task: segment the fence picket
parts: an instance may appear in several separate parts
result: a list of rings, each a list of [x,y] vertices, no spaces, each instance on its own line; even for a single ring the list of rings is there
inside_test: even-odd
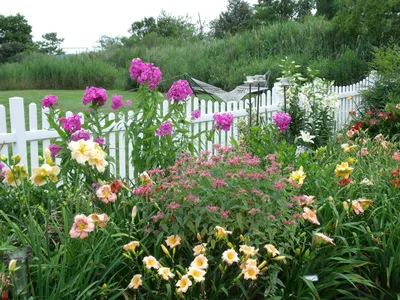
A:
[[[34,140],[30,142],[30,172],[32,173],[33,168],[39,167],[38,166],[38,140]],[[39,128],[37,128],[38,124],[37,115],[37,106],[35,103],[31,103],[30,105],[29,103],[29,130],[31,131],[35,131]]]
[[[6,140],[7,130],[6,114],[6,110],[4,106],[2,105],[0,105],[0,154],[2,154],[6,156],[7,158],[9,157],[8,144]]]

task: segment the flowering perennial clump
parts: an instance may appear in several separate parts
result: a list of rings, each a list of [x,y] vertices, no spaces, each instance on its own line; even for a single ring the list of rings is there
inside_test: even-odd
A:
[[[170,120],[165,122],[161,123],[159,127],[157,128],[156,133],[157,136],[162,136],[171,135],[173,130],[173,126]]]
[[[280,131],[285,131],[289,128],[289,124],[292,118],[291,117],[288,113],[287,113],[280,112],[276,113],[271,117],[273,121],[278,127]]]
[[[167,93],[167,99],[169,100],[178,102],[182,100],[186,99],[193,94],[193,91],[190,86],[188,81],[184,80],[179,80],[175,82],[174,82],[171,87]]]
[[[159,68],[154,66],[152,63],[148,63],[142,62],[140,58],[136,58],[132,60],[132,63],[130,69],[130,77],[133,79],[137,79],[139,83],[139,84],[148,83],[149,83],[149,87],[152,91],[153,90],[158,86],[162,78],[162,74]]]
[[[58,98],[56,95],[50,94],[51,95],[46,95],[42,100],[42,107],[50,108],[51,107],[55,106],[57,104]]]
[[[86,89],[85,93],[82,99],[83,104],[86,105],[90,103],[95,106],[102,106],[106,103],[107,99],[107,93],[105,89],[91,86],[87,86]]]
[[[231,113],[216,113],[213,116],[214,121],[215,119],[215,128],[217,128],[225,131],[229,131],[231,127],[234,117],[235,116]]]
[[[74,114],[73,116],[69,117],[63,117],[58,120],[61,122],[62,128],[71,134],[77,131],[82,129],[81,120],[81,116]]]

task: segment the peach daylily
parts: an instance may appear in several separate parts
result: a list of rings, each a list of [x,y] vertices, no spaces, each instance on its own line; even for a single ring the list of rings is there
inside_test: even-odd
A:
[[[199,282],[203,282],[205,279],[204,275],[206,274],[206,271],[203,270],[199,268],[195,267],[189,267],[188,274],[189,275],[198,283]]]
[[[246,268],[242,270],[242,272],[244,275],[244,279],[247,280],[256,280],[258,275],[260,271],[257,266],[246,266]]]
[[[315,236],[315,242],[317,245],[321,244],[325,244],[330,243],[334,245],[336,244],[334,243],[332,238],[330,238],[324,234],[322,233],[316,233]]]
[[[181,239],[179,235],[170,235],[172,236],[168,236],[166,240],[166,243],[171,249],[176,247],[176,246],[180,245]]]
[[[236,263],[240,260],[239,259],[238,255],[236,251],[232,249],[230,249],[223,252],[222,257],[223,261],[224,261],[230,265],[232,265],[235,261]]]
[[[372,200],[364,199],[356,199],[358,200],[353,200],[351,204],[352,204],[352,208],[357,215],[364,212],[370,205],[373,201]]]
[[[124,245],[123,248],[126,251],[130,251],[134,252],[137,246],[138,246],[141,244],[137,241],[133,241],[129,243]]]
[[[316,211],[314,211],[308,208],[309,207],[304,207],[303,209],[304,211],[302,215],[304,219],[305,219],[317,225],[321,225],[320,224],[317,218]]]
[[[109,217],[104,213],[99,215],[97,214],[92,214],[88,216],[90,217],[95,224],[96,225],[102,228],[104,228],[109,220]]]
[[[241,245],[239,249],[239,251],[247,255],[253,256],[257,254],[259,250],[254,248],[255,247],[245,245]]]
[[[142,275],[138,274],[134,275],[130,282],[130,285],[129,283],[128,288],[138,289],[142,284],[142,278],[141,280]]]
[[[223,227],[219,226],[216,226],[215,228],[217,231],[216,235],[218,239],[220,239],[225,238],[228,234],[232,234],[232,231],[226,231]]]
[[[268,244],[263,247],[267,250],[268,254],[272,255],[272,257],[274,257],[280,254],[280,253],[276,248],[275,246],[271,244]]]
[[[177,292],[181,294],[181,293],[185,293],[192,284],[191,280],[189,279],[189,275],[185,275],[176,283],[176,287],[178,287]]]
[[[57,176],[60,172],[60,171],[59,167],[55,166],[51,166],[48,164],[44,164],[39,168],[34,168],[32,177],[30,178],[33,183],[37,186],[42,186],[46,184],[47,182],[51,181],[56,182],[57,180]]]
[[[90,140],[86,141],[82,139],[81,139],[77,141],[72,141],[68,143],[68,148],[71,152],[71,155],[72,159],[76,160],[79,164],[84,164],[91,158],[92,152],[95,148],[96,144],[92,141]]]
[[[93,231],[95,227],[94,223],[93,223],[92,219],[82,214],[75,216],[73,225],[69,233],[71,238],[79,238],[83,239],[87,237],[88,237],[88,233]]]
[[[190,265],[190,267],[195,267],[201,269],[207,269],[208,267],[208,260],[205,256],[201,254],[201,255],[196,256],[195,258]]]
[[[143,258],[143,262],[145,263],[145,267],[148,269],[153,269],[151,268],[158,269],[161,267],[161,266],[159,262],[152,256],[147,256]]]
[[[169,279],[174,277],[175,275],[171,272],[170,268],[164,267],[162,267],[158,269],[158,275],[159,275],[165,280],[169,280]]]
[[[205,248],[207,244],[206,243],[202,243],[204,244],[197,245],[193,248],[194,256],[197,256],[201,254],[204,254],[206,250],[206,248]]]
[[[104,185],[97,189],[96,194],[99,197],[102,202],[106,204],[110,202],[115,202],[117,198],[117,195],[111,191],[111,186],[109,185]]]

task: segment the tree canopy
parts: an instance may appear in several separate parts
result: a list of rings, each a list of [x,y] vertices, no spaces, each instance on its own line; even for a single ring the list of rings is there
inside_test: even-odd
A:
[[[43,41],[40,41],[36,43],[39,48],[39,51],[46,54],[57,55],[63,54],[65,53],[61,48],[61,43],[65,40],[62,38],[58,38],[56,32],[51,32],[42,35]]]

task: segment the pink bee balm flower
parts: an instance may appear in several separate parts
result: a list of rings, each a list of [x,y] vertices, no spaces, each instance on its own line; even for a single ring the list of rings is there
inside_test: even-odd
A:
[[[111,187],[110,185],[103,185],[96,191],[96,195],[100,198],[101,201],[106,204],[110,202],[115,202],[117,198],[117,196],[116,194],[112,192]]]
[[[161,123],[159,127],[156,131],[156,135],[158,136],[162,136],[171,135],[173,130],[173,127],[171,121],[167,121],[162,123]]]
[[[167,93],[167,99],[171,101],[176,101],[178,102],[185,99],[193,94],[193,92],[190,86],[188,81],[184,80],[179,80],[175,82],[174,82],[171,87]]]
[[[82,99],[83,104],[86,105],[90,103],[93,103],[93,105],[98,106],[103,106],[107,100],[107,93],[105,89],[91,86],[92,87],[87,86],[86,89],[85,93]]]
[[[201,111],[198,109],[194,110],[191,114],[191,119],[194,120],[200,118],[201,114]]]
[[[82,214],[78,215],[76,215],[74,219],[74,223],[69,233],[71,238],[79,238],[83,239],[87,237],[89,232],[91,232],[94,230],[95,226],[92,219]]]
[[[63,117],[59,119],[62,125],[62,128],[67,131],[71,134],[77,131],[82,129],[80,118],[81,120],[81,118],[79,115],[75,114],[73,116],[69,117]]]
[[[42,107],[46,107],[49,108],[55,106],[57,104],[58,98],[56,95],[50,94],[51,95],[46,95],[42,100]]]
[[[277,124],[278,127],[280,131],[284,131],[288,129],[289,127],[289,123],[290,123],[292,118],[291,117],[288,113],[279,112],[277,113],[276,113],[271,117],[274,123]]]
[[[219,128],[225,131],[229,131],[231,127],[234,117],[235,116],[231,113],[218,113],[218,112],[213,115],[213,119],[215,120],[215,128]]]
[[[112,98],[111,109],[116,110],[121,107],[124,106],[124,103],[122,99],[122,96],[118,95],[113,95]]]

